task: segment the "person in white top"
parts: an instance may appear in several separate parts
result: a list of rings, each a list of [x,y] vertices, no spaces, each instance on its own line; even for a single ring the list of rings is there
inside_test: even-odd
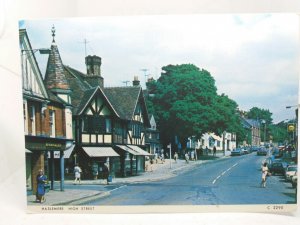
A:
[[[268,173],[268,169],[267,164],[265,161],[262,166],[262,176],[261,187],[265,188],[266,186],[266,181]]]
[[[74,183],[75,185],[77,180],[78,181],[80,185],[81,181],[81,173],[82,171],[78,164],[76,164],[75,168],[74,166],[74,170],[75,178]]]

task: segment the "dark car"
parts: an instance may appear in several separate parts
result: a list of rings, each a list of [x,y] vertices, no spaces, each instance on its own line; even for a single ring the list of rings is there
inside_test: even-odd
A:
[[[281,151],[278,149],[274,149],[272,155],[274,155],[275,158],[281,158],[283,156],[282,151]]]
[[[277,161],[273,162],[270,166],[269,170],[273,175],[278,174],[284,175],[287,167],[289,165],[285,162],[284,162]]]
[[[259,147],[257,146],[252,146],[250,150],[252,152],[257,152],[259,149]]]
[[[233,150],[232,149],[231,156],[241,156],[242,154],[242,149],[238,148],[237,148]]]
[[[267,149],[265,148],[261,148],[257,151],[257,155],[261,155],[266,156],[267,154]]]

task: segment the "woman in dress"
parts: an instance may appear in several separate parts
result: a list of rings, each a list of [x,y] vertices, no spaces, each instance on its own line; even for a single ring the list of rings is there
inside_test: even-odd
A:
[[[39,170],[39,173],[36,178],[37,184],[36,201],[41,203],[44,202],[45,202],[45,183],[47,182],[47,178],[44,174],[43,170]]]
[[[262,176],[261,187],[264,187],[265,189],[266,185],[266,181],[268,173],[268,169],[267,164],[265,161],[262,166]]]

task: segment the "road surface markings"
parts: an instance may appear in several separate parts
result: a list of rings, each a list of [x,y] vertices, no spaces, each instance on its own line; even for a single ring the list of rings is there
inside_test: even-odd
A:
[[[110,193],[117,190],[127,186],[128,185],[123,185],[121,186],[116,188],[109,191],[108,192]]]
[[[222,176],[227,172],[231,170],[233,168],[239,164],[237,163],[235,163],[235,164],[226,170],[221,173],[222,174],[218,176],[213,180],[212,184],[216,184],[215,183],[220,177],[221,179],[221,175]]]

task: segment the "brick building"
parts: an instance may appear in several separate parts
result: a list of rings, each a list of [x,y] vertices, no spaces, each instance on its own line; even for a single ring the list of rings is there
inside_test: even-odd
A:
[[[50,176],[51,184],[53,189],[54,173],[54,167],[53,160],[48,160],[48,151],[52,157],[55,150],[61,152],[61,162],[60,166],[61,176],[61,189],[63,189],[64,170],[63,157],[63,152],[67,149],[72,146],[72,121],[71,106],[68,102],[64,100],[64,95],[69,93],[64,89],[68,86],[52,86],[51,81],[60,71],[56,68],[51,67],[54,57],[57,62],[57,54],[54,41],[49,52],[49,58],[45,81],[44,81],[34,54],[41,49],[32,49],[26,30],[22,29],[19,33],[20,41],[22,68],[23,111],[24,119],[24,123],[26,162],[26,181],[27,189],[32,190],[34,194],[36,191],[36,177],[40,169],[44,170],[46,175]]]

